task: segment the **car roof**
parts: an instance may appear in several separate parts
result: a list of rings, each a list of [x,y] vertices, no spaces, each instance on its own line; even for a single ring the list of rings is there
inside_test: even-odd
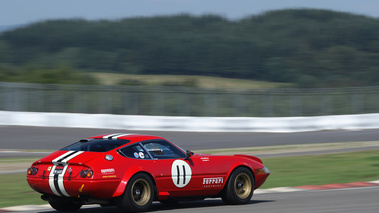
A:
[[[139,134],[127,133],[114,133],[112,134],[106,134],[95,136],[89,137],[86,139],[99,139],[118,140],[128,140],[130,141],[128,144],[134,143],[147,140],[160,139],[166,140],[167,139],[158,136],[148,135]]]

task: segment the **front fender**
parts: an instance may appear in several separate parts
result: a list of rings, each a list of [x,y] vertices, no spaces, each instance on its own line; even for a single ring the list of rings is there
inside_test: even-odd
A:
[[[231,174],[237,167],[242,167],[240,166],[246,167],[251,171],[255,179],[256,174],[255,173],[255,168],[259,168],[263,167],[263,165],[262,160],[254,156],[246,155],[234,155],[235,157],[239,157],[242,159],[246,159],[249,161],[243,160],[242,160],[234,162],[229,171],[227,175],[227,180],[228,180]]]
[[[235,154],[237,155],[233,155],[235,156],[247,158],[257,162],[261,164],[263,164],[262,160],[260,158],[253,156],[249,155]]]

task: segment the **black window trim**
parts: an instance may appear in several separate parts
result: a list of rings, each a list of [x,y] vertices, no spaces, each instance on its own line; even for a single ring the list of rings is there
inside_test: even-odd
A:
[[[158,158],[153,158],[149,151],[147,149],[144,144],[152,142],[165,142],[169,144],[178,150],[182,153],[183,153],[184,157],[186,155],[183,149],[164,139],[149,139],[151,140],[147,140],[139,142],[140,144],[141,142],[142,146],[146,152],[150,155],[151,159],[158,160],[163,160]],[[180,159],[182,158],[177,158]]]
[[[183,149],[179,147],[164,139],[149,139],[151,140],[147,140],[138,142],[124,146],[116,150],[118,154],[119,154],[124,157],[131,159],[151,160],[161,160],[163,159],[155,158],[153,157],[147,149],[144,144],[152,142],[165,142],[171,145],[180,151],[184,155],[186,155]],[[135,146],[133,145],[140,145],[143,149],[149,156],[151,158],[140,159],[142,158],[134,158],[126,156],[126,155],[120,150],[131,146]],[[182,158],[177,158],[180,159]]]
[[[118,154],[119,154],[124,157],[131,159],[148,160],[154,160],[154,159],[151,155],[143,145],[141,142],[137,142],[139,143],[135,143],[125,146],[124,146],[116,150]],[[135,146],[138,145],[148,154],[149,158],[135,158],[126,156],[126,155],[120,150],[125,149],[132,146]]]

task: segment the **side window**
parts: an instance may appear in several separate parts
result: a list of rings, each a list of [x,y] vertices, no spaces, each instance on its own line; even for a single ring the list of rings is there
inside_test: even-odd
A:
[[[143,148],[139,145],[132,145],[119,150],[120,153],[126,157],[130,158],[139,159],[150,159],[149,155],[147,154]]]
[[[152,157],[158,159],[168,159],[185,158],[185,154],[180,150],[168,142],[166,141],[150,141],[143,143],[143,144]]]

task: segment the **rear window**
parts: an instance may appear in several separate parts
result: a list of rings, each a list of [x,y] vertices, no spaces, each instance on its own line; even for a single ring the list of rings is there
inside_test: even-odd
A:
[[[82,140],[59,150],[79,151],[102,152],[107,152],[130,142],[131,141],[125,140],[109,140],[95,139],[91,139],[89,140]]]

